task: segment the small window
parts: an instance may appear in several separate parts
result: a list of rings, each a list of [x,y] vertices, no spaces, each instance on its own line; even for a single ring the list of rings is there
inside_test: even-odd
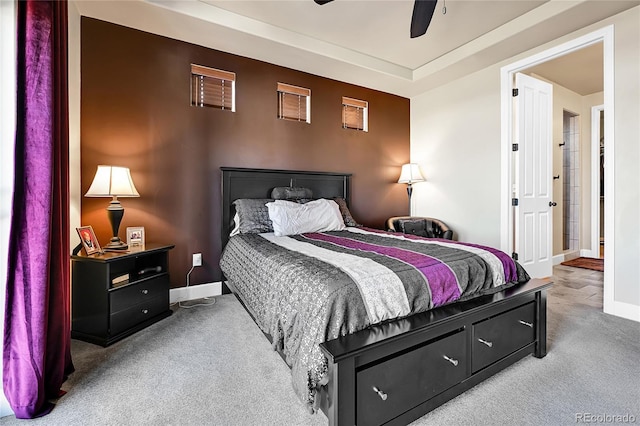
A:
[[[346,97],[342,97],[343,115],[343,128],[359,130],[367,132],[368,130],[368,103],[369,102]]]
[[[209,107],[227,110],[235,111],[235,73],[206,67],[199,65],[191,64],[191,106]]]
[[[282,83],[277,83],[278,103],[278,118],[287,120],[302,121],[310,123],[310,97],[311,93],[310,89],[290,85]]]

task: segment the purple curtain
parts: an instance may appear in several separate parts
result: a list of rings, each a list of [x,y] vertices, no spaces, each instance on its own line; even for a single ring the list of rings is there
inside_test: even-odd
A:
[[[32,418],[47,414],[54,405],[48,400],[59,397],[61,384],[73,370],[70,351],[69,244],[68,125],[67,41],[67,1],[40,1],[28,0],[17,2],[17,115],[15,149],[15,190],[13,199],[6,294],[3,385],[6,396],[17,418]]]

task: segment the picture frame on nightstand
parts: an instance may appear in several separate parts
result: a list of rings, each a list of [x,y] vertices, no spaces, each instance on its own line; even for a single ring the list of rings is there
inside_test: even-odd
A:
[[[126,230],[128,248],[133,251],[140,250],[145,250],[145,234],[144,227],[127,227]]]
[[[84,226],[76,228],[78,234],[81,240],[82,245],[87,255],[91,255],[97,253],[103,254],[103,252],[99,244],[96,236],[91,226]]]

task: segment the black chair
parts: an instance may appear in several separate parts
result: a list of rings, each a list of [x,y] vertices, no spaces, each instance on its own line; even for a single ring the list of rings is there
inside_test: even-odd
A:
[[[392,217],[387,220],[387,230],[391,232],[399,232],[432,238],[437,238],[453,240],[453,231],[445,223],[438,219],[426,217],[398,216],[400,217]]]

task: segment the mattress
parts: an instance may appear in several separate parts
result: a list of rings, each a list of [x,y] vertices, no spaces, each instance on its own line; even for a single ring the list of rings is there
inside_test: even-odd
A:
[[[496,292],[530,279],[521,266],[502,251],[484,246],[447,240],[424,238],[406,234],[392,233],[366,228],[350,227],[343,231],[303,234],[276,238],[273,233],[235,235],[231,237],[223,253],[220,264],[227,280],[263,332],[270,335],[275,349],[280,350],[292,371],[293,388],[301,400],[311,409],[316,408],[316,392],[327,380],[327,360],[318,348],[319,343],[364,329],[372,325],[404,317],[440,306]]]

